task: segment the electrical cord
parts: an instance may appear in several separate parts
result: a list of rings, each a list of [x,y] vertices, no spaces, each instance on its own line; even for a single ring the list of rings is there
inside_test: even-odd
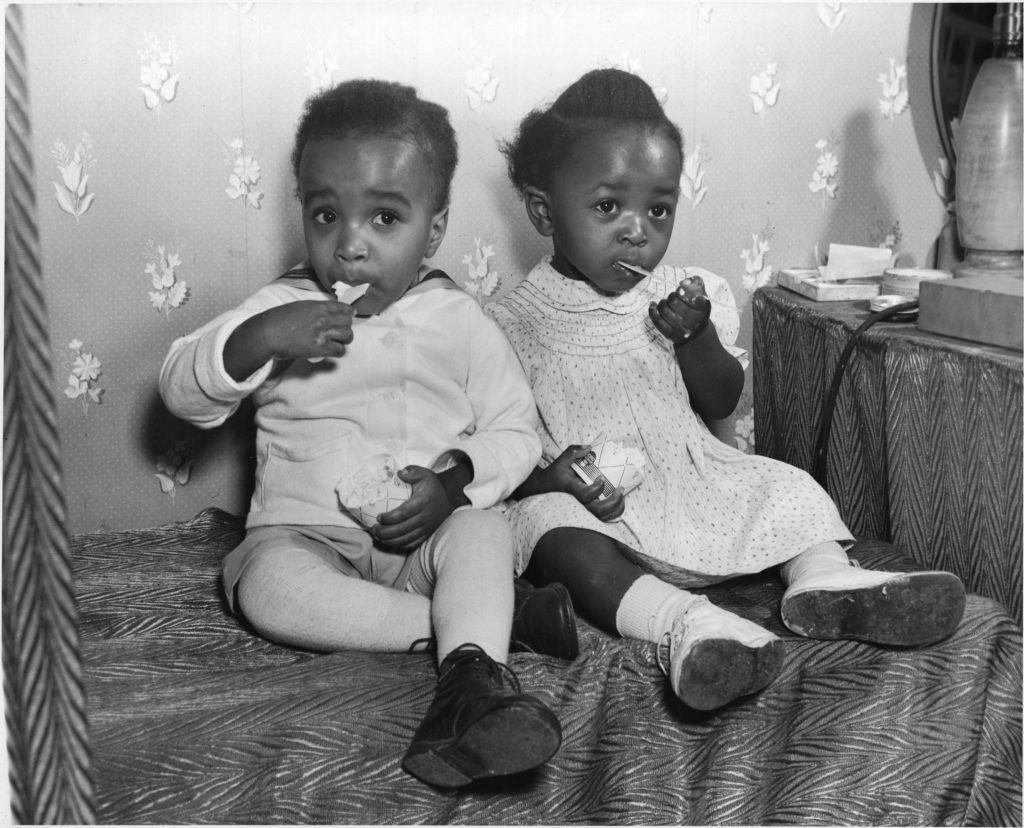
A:
[[[900,322],[917,321],[918,301],[908,301],[871,314],[852,334],[845,347],[836,366],[823,409],[821,423],[813,456],[812,476],[827,492],[827,457],[830,439],[831,427],[839,391],[846,367],[860,336],[878,322],[890,320]]]

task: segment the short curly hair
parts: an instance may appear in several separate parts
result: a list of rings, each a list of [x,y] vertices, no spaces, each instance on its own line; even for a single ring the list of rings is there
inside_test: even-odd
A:
[[[369,79],[354,79],[337,84],[312,96],[306,101],[303,114],[297,127],[291,158],[294,176],[297,184],[303,150],[309,141],[322,138],[377,137],[391,137],[409,141],[421,152],[434,177],[434,191],[437,209],[446,206],[450,199],[451,184],[458,159],[457,139],[450,123],[448,110],[438,104],[419,98],[415,89],[399,83]]]
[[[571,157],[575,145],[580,139],[597,131],[627,125],[634,125],[664,135],[678,147],[681,162],[683,157],[683,139],[679,128],[668,118],[649,85],[637,76],[619,69],[598,69],[586,73],[564,91],[549,108],[532,110],[521,122],[513,140],[499,143],[499,148],[506,160],[509,176],[514,187],[521,194],[526,186],[535,186],[543,190],[549,190],[559,167]]]

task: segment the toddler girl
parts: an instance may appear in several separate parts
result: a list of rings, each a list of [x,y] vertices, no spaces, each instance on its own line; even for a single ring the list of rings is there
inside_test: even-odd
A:
[[[487,306],[517,351],[534,392],[542,422],[543,461],[518,490],[510,517],[517,542],[517,569],[536,582],[562,581],[569,589],[576,609],[608,632],[653,642],[676,695],[694,709],[712,709],[767,686],[782,668],[783,643],[776,635],[650,573],[668,563],[695,587],[780,565],[786,589],[780,612],[789,630],[816,639],[850,638],[897,646],[920,646],[949,636],[961,619],[965,595],[960,579],[946,572],[888,573],[856,568],[844,552],[853,540],[829,497],[808,474],[782,462],[746,454],[714,438],[703,420],[729,416],[742,390],[743,368],[719,338],[722,325],[734,336],[738,322],[727,284],[705,270],[659,266],[672,235],[683,158],[682,139],[645,82],[627,72],[610,69],[586,73],[549,106],[526,115],[514,140],[502,146],[510,175],[536,231],[552,240],[552,253],[501,301]],[[602,438],[644,453],[646,479],[628,495],[583,482],[571,466]]]

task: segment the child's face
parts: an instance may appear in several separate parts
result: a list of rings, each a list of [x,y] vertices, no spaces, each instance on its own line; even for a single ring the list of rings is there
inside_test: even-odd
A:
[[[337,280],[350,285],[369,283],[370,289],[354,304],[359,315],[375,315],[401,297],[414,281],[423,259],[431,257],[444,237],[448,209],[435,210],[434,180],[420,152],[410,142],[388,137],[355,137],[340,139],[312,139],[302,151],[298,181],[307,254],[321,284],[328,292]]]
[[[566,276],[585,279],[602,293],[619,294],[632,289],[641,278],[614,265],[619,260],[650,270],[663,258],[672,234],[681,173],[680,151],[669,138],[644,130],[625,127],[585,138],[575,147],[571,158],[558,172],[546,197],[549,225],[554,247],[553,266]],[[534,220],[541,232],[546,230]]]

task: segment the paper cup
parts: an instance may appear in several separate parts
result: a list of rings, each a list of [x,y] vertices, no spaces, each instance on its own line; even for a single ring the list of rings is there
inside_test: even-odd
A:
[[[365,526],[370,527],[378,522],[378,516],[398,507],[411,496],[411,486],[396,477],[381,485],[374,499],[361,505],[358,510],[359,519]]]
[[[644,468],[646,461],[640,449],[624,447],[612,440],[592,445],[591,450],[594,455],[594,463],[614,488],[620,488],[627,493],[640,485],[644,478]]]

